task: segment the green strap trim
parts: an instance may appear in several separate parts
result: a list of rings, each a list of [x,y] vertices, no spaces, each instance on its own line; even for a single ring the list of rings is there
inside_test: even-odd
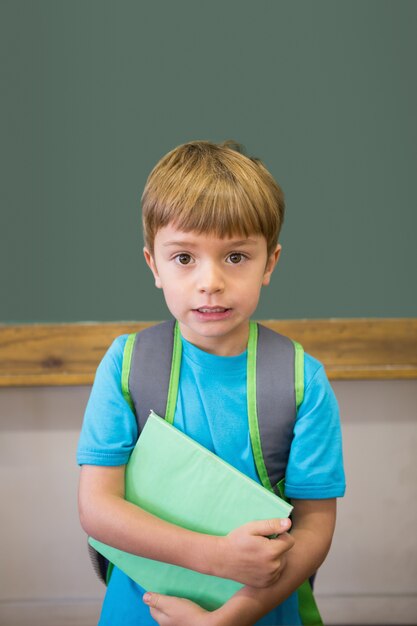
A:
[[[114,568],[114,564],[113,563],[109,561],[106,574],[106,581],[105,583],[107,587],[108,585]]]
[[[293,342],[295,350],[295,388],[296,410],[298,410],[303,401],[304,397],[304,351],[302,346],[298,342],[294,341]]]
[[[276,487],[276,491],[281,499],[285,500],[286,502],[290,502],[289,498],[286,497],[285,492],[285,476],[277,483]]]
[[[257,324],[251,320],[249,330],[247,366],[247,401],[249,428],[253,454],[257,472],[263,486],[272,492],[273,489],[268,475],[263,456],[258,421],[256,395],[256,366],[257,350],[258,328]]]
[[[299,612],[302,623],[305,626],[323,626],[323,624],[312,590],[309,580],[306,580],[298,589],[298,596]]]
[[[176,321],[174,328],[174,333],[173,348],[171,368],[170,378],[168,391],[165,420],[169,423],[173,425],[178,393],[182,351],[182,344],[180,331],[178,323]]]
[[[129,388],[129,378],[134,344],[136,337],[136,332],[128,335],[123,354],[122,371],[121,382],[122,392],[125,399],[131,408],[134,413],[134,407]]]

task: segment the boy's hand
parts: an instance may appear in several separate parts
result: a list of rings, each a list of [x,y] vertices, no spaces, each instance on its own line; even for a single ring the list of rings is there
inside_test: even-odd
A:
[[[157,622],[161,626],[208,626],[214,622],[211,618],[214,614],[205,610],[198,605],[186,599],[169,596],[157,593],[148,593],[144,595],[143,600],[146,605],[149,606],[151,615]]]
[[[218,565],[213,573],[218,576],[230,579],[252,587],[263,588],[275,583],[279,578],[285,566],[286,560],[285,553],[294,546],[294,539],[286,532],[291,526],[291,521],[287,519],[272,519],[270,520],[250,522],[234,530],[224,537],[219,537],[216,559]],[[280,535],[276,538],[268,539],[273,535]]]

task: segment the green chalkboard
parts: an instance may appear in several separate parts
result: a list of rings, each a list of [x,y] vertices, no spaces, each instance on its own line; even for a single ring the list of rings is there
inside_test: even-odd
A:
[[[282,237],[283,257],[256,315],[261,318],[378,317],[416,316],[417,142],[416,30],[417,2],[404,0],[303,1],[257,0],[147,0],[2,0],[0,4],[1,118],[0,321],[10,323],[163,319],[167,315],[160,292],[156,290],[143,260],[139,212],[140,198],[146,177],[157,160],[176,145],[192,139],[222,140],[232,138],[244,144],[249,154],[262,158],[286,193],[287,215]]]

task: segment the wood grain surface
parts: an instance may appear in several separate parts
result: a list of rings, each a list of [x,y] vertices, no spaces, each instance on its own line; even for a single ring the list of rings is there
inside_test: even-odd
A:
[[[408,379],[417,378],[417,318],[379,319],[268,320],[263,320],[263,324],[300,342],[305,350],[323,363],[330,380],[374,379]],[[106,350],[114,338],[121,334],[143,329],[156,322],[118,322],[114,323],[41,324],[30,325],[0,326],[0,386],[90,385],[93,381],[96,368]]]

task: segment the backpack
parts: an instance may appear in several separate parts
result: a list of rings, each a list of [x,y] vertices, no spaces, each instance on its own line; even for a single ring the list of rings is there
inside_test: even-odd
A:
[[[247,385],[249,430],[256,469],[261,482],[264,487],[285,499],[284,488],[285,475],[297,412],[304,398],[304,351],[300,344],[255,322],[250,322],[250,327],[247,352]],[[135,415],[138,423],[138,433],[142,431],[151,410],[173,424],[180,376],[182,345],[178,323],[171,319],[128,336],[124,349],[121,380],[122,393]],[[306,580],[298,590],[299,598],[299,610],[303,624],[314,626],[323,626],[312,592],[310,581]],[[89,545],[90,558],[100,579],[107,585],[111,575],[112,564]]]

